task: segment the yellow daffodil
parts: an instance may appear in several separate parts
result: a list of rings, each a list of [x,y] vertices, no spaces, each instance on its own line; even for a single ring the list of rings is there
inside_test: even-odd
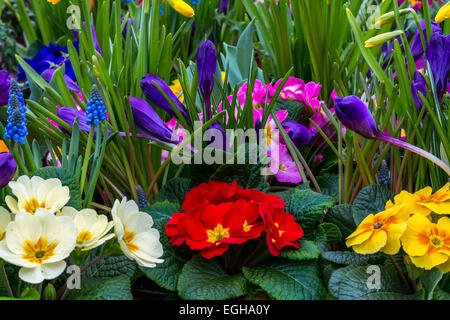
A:
[[[450,183],[447,183],[446,185],[437,191],[433,195],[431,187],[427,187],[416,192],[417,193],[412,194],[406,191],[403,191],[394,198],[395,204],[407,204],[409,207],[412,214],[418,214],[426,216],[433,212],[440,214],[450,214]]]
[[[12,264],[22,267],[19,271],[19,277],[23,280],[30,283],[40,283],[46,279],[50,280],[56,278],[64,271],[67,263],[63,260],[68,257],[74,248],[77,235],[77,230],[71,217],[57,216],[44,209],[38,208],[34,215],[22,212],[15,215],[15,221],[8,224],[5,240],[0,242],[0,258]]]
[[[44,208],[52,213],[56,213],[66,205],[70,198],[68,187],[62,185],[61,181],[58,179],[49,179],[45,180],[42,178],[34,175],[31,179],[27,176],[21,176],[15,181],[11,181],[9,184],[13,194],[17,197],[17,200],[11,196],[6,196],[5,201],[12,213],[27,212],[33,215],[38,208]]]
[[[364,219],[353,233],[346,238],[346,245],[353,248],[354,251],[361,254],[371,254],[380,251],[392,255],[397,253],[400,248],[400,238],[406,228],[407,223],[406,222],[409,216],[409,212],[406,206],[402,205],[400,206],[392,206],[376,214],[370,214]]]
[[[175,79],[170,87],[170,88],[174,94],[178,97],[178,98],[182,103],[184,100],[184,94],[182,93],[183,91],[180,81],[177,79]]]
[[[450,2],[446,2],[448,3],[443,6],[442,6],[438,12],[435,17],[435,21],[438,23],[440,23],[450,18]]]
[[[89,209],[85,209],[78,211],[71,207],[64,207],[61,212],[61,216],[68,216],[72,218],[78,231],[76,242],[76,247],[81,248],[83,251],[92,249],[101,245],[108,240],[114,237],[113,233],[107,234],[113,228],[113,221],[108,222],[108,218],[103,214],[98,215],[95,210]]]
[[[137,204],[133,201],[128,201],[125,197],[122,201],[116,200],[111,211],[114,223],[115,233],[122,251],[130,259],[134,260],[140,265],[146,267],[155,267],[157,263],[161,263],[165,260],[159,259],[163,254],[163,247],[159,240],[160,236],[159,231],[153,227],[153,219],[149,214],[139,211]]]
[[[53,4],[54,5],[55,5],[61,1],[62,0],[46,0],[49,2]]]
[[[6,230],[8,225],[11,221],[11,214],[5,208],[1,207],[0,208],[0,241],[4,239],[6,234]]]
[[[438,220],[437,224],[432,223],[427,217],[420,215],[416,215],[408,219],[407,228],[401,238],[404,251],[409,255],[412,262],[418,267],[429,270],[436,266],[444,272],[450,271],[450,219],[447,217],[443,217]]]
[[[167,0],[168,4],[176,11],[184,16],[188,17],[189,18],[193,17],[195,14],[194,9],[189,5],[185,2],[181,0]]]

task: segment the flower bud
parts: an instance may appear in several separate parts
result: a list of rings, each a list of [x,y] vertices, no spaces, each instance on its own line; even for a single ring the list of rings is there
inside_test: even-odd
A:
[[[54,286],[50,283],[49,282],[45,288],[44,287],[43,294],[43,299],[46,300],[55,300],[56,298],[56,290]]]
[[[405,32],[401,30],[396,30],[394,31],[385,33],[372,37],[365,41],[365,46],[366,48],[370,48],[378,46],[394,38],[399,36]]]
[[[17,168],[17,165],[11,153],[7,152],[3,152],[1,153],[0,154],[0,189],[6,186],[13,178]]]

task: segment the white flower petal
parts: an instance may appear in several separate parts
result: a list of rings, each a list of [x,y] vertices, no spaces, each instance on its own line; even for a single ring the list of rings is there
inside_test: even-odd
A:
[[[63,272],[66,267],[66,262],[64,261],[57,261],[59,262],[49,263],[43,263],[41,268],[42,270],[42,274],[45,279],[49,280],[53,279],[57,277]]]
[[[29,283],[36,284],[41,283],[44,279],[43,274],[42,276],[41,266],[39,265],[33,268],[28,268],[22,267],[19,271],[19,277],[23,280]]]

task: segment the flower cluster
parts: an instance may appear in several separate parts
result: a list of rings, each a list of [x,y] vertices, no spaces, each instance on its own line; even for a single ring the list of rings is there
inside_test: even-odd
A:
[[[95,85],[92,88],[89,100],[87,104],[86,111],[86,122],[88,125],[92,124],[98,126],[101,121],[105,121],[107,119],[106,114],[106,108],[104,104],[103,99],[100,93]]]
[[[427,187],[412,194],[404,190],[394,197],[394,203],[388,200],[385,210],[376,214],[370,214],[363,220],[355,231],[347,237],[346,244],[359,254],[370,254],[380,251],[390,255],[397,254],[402,246],[412,263],[418,267],[428,270],[437,267],[444,272],[450,272],[450,218],[441,215],[450,214],[450,182],[443,187],[434,193],[431,188]]]
[[[46,279],[50,280],[59,276],[64,270],[66,266],[65,259],[69,257],[74,250],[84,251],[92,249],[102,245],[111,238],[116,238],[118,245],[127,257],[134,260],[140,265],[146,267],[155,267],[157,263],[164,262],[159,258],[163,253],[162,245],[159,241],[159,233],[156,229],[152,228],[153,220],[148,214],[140,212],[135,202],[124,199],[120,202],[116,201],[111,211],[113,221],[108,221],[107,215],[99,214],[94,210],[90,209],[77,210],[67,205],[70,199],[70,189],[62,184],[59,179],[44,179],[37,176],[21,176],[17,180],[9,183],[13,196],[6,196],[5,201],[10,211],[0,207],[0,257],[7,262],[20,267],[19,276],[22,280],[31,283],[40,283]],[[114,226],[114,233],[109,232]]]
[[[231,184],[223,182],[210,181],[194,188],[188,193],[182,206],[183,213],[175,213],[165,226],[169,242],[173,245],[179,246],[185,243],[193,250],[201,250],[201,255],[207,259],[222,255],[233,244],[243,244],[249,240],[261,237],[264,232],[266,233],[266,243],[271,254],[275,256],[280,255],[280,250],[287,246],[299,248],[299,240],[303,235],[303,231],[292,215],[284,211],[285,204],[280,197],[263,193],[257,190],[240,188],[235,181]]]
[[[9,116],[8,119],[8,123],[5,128],[6,131],[4,135],[4,140],[10,139],[21,144],[25,144],[25,137],[27,136],[28,132],[26,127],[27,123],[26,116],[26,109],[23,95],[15,80],[11,80],[10,87],[10,97],[8,101],[9,106],[7,111]]]

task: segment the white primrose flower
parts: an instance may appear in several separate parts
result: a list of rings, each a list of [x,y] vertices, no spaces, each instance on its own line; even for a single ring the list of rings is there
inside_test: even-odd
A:
[[[146,267],[155,267],[157,263],[161,263],[165,260],[159,259],[163,254],[163,247],[159,240],[160,236],[159,231],[153,227],[153,219],[149,214],[139,211],[137,204],[133,201],[128,201],[125,197],[122,201],[116,200],[111,211],[114,223],[115,233],[122,251],[129,258],[134,260],[140,265]]]
[[[14,221],[9,223],[7,228],[5,240],[0,242],[0,258],[12,264],[22,267],[19,272],[19,277],[24,281],[35,284],[40,283],[45,279],[53,279],[57,277],[64,271],[66,264],[65,260],[74,249],[78,232],[73,221],[70,217],[62,216],[56,216],[52,213],[42,208],[38,208],[34,215],[23,212],[16,214]]]
[[[15,181],[11,181],[9,185],[17,199],[17,200],[11,196],[6,196],[5,201],[12,213],[27,212],[31,214],[34,214],[38,208],[43,208],[52,213],[58,212],[70,199],[69,188],[66,186],[62,186],[60,179],[49,179],[45,180],[42,178],[34,175],[31,179],[27,176],[21,176]]]
[[[107,234],[112,228],[114,224],[113,220],[109,222],[107,216],[102,214],[97,214],[95,210],[89,209],[85,209],[78,211],[71,207],[64,207],[61,212],[61,216],[68,216],[72,218],[78,231],[78,235],[76,241],[76,246],[84,250],[89,250],[99,246],[108,240],[114,237],[114,233]]]
[[[11,213],[4,208],[0,206],[0,241],[5,239],[6,234],[6,230],[8,225],[11,221]]]

